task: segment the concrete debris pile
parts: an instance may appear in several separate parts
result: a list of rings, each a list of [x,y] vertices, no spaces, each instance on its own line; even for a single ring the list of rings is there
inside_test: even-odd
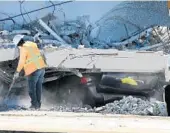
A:
[[[89,107],[84,108],[80,107],[72,106],[58,106],[54,108],[50,109],[52,110],[65,112],[93,112],[105,114],[107,113],[112,114],[122,114],[129,115],[127,114],[138,115],[142,115],[159,116],[167,116],[166,104],[162,102],[152,100],[150,101],[143,100],[139,98],[131,97],[133,96],[127,96],[129,97],[124,97],[122,100],[118,101],[114,101],[113,103],[109,103],[104,106],[100,107],[94,108],[93,109]]]
[[[165,1],[137,1],[139,2],[133,1],[124,1],[126,2],[122,2],[113,8],[109,11],[95,23],[100,26],[100,32],[98,36],[100,40],[102,40],[106,42],[107,43],[112,43],[121,42],[126,40],[131,37],[140,33],[143,31],[156,26],[165,26],[169,27],[169,21],[170,19],[168,13],[167,6],[167,2]]]
[[[167,53],[168,53],[169,44],[170,32],[168,27],[156,26],[152,28],[150,28],[136,35],[130,37],[130,38],[120,42],[112,43],[109,45],[112,46],[114,48],[121,50],[139,50],[154,51],[158,51],[162,50]]]
[[[69,105],[62,105],[51,108],[49,111],[53,111],[70,112],[92,112],[106,114],[122,114],[129,115],[127,114],[138,115],[142,115],[159,116],[167,116],[166,104],[162,102],[152,100],[150,101],[142,100],[142,99],[130,96],[126,97],[125,97],[119,101],[115,101],[111,103],[106,104],[105,106],[97,107],[93,108],[89,107],[88,106],[83,108],[84,107]]]
[[[127,49],[133,49],[155,51],[163,50],[164,52],[168,52],[167,49],[169,46],[169,41],[170,35],[169,28],[167,27],[156,26],[156,27],[148,29],[145,33],[146,34],[141,35],[139,38],[135,40],[130,43],[126,44],[124,48]]]
[[[32,31],[24,29],[11,31],[7,31],[5,30],[0,32],[0,48],[14,48],[15,46],[12,41],[12,38],[17,34],[23,34],[25,35],[24,39],[37,42],[39,44],[40,48],[45,48],[49,47],[53,48],[60,47],[66,47],[81,48],[85,47],[86,48],[95,48],[104,49],[115,48],[121,50],[127,50],[131,49],[138,50],[152,50],[156,51],[161,50],[165,50],[168,45],[169,41],[169,29],[166,27],[157,27],[151,28],[145,31],[122,42],[118,42],[113,44],[108,44],[101,41],[100,41],[93,36],[92,37],[93,31],[95,29],[89,22],[89,17],[87,16],[81,16],[83,17],[78,17],[77,20],[73,21],[67,21],[59,25],[59,24],[54,27],[54,21],[53,24],[53,29],[48,26],[44,21],[40,19],[38,22],[39,22],[41,26],[42,27],[38,29],[38,32]]]
[[[23,25],[15,24],[11,27],[14,27],[8,31],[1,27],[0,32],[0,48],[11,48],[15,47],[12,42],[13,36],[17,34],[22,34],[26,35],[25,40],[33,40],[39,43],[40,47],[69,47],[78,48],[80,47],[105,49],[114,48],[122,50],[127,50],[131,49],[140,50],[163,50],[168,53],[167,49],[169,42],[169,17],[167,17],[167,6],[165,1],[159,2],[152,1],[146,2],[137,2],[131,1],[129,2],[122,2],[107,13],[98,20],[95,24],[91,24],[89,15],[78,16],[76,20],[65,20],[65,12],[63,16],[55,16],[55,13],[50,13],[43,17],[38,19],[39,20],[34,20],[29,23]],[[159,11],[156,16],[155,11]],[[163,26],[157,26],[161,24]]]
[[[123,50],[127,49],[127,50],[131,49],[140,50],[162,50],[168,53],[167,49],[169,42],[166,38],[170,39],[169,32],[169,18],[167,8],[167,2],[165,1],[142,1],[138,2],[134,1],[125,1],[127,2],[122,2],[113,8],[109,11],[102,17],[96,23],[97,27],[95,28],[98,32],[96,38],[104,43],[109,47]],[[157,15],[155,15],[155,10],[157,13]]]
[[[35,26],[30,28],[30,25],[32,24],[28,24],[24,27],[11,31],[4,30],[0,31],[0,44],[1,42],[0,48],[13,48],[15,47],[12,41],[12,38],[17,34],[21,34],[25,35],[24,39],[26,40],[33,41],[37,42],[40,46],[40,48],[45,47],[70,47],[77,48],[80,46],[88,48],[93,46],[91,46],[92,41],[91,40],[90,33],[92,29],[92,26],[89,21],[89,16],[79,16],[78,15],[77,20],[67,21],[57,20],[57,17],[53,16],[49,13],[48,15],[36,21],[32,22]]]
[[[101,111],[98,112],[106,113],[121,114],[126,114],[141,115],[145,115],[162,116],[167,116],[166,105],[165,103],[157,101],[149,101],[143,100],[139,98],[131,97],[133,96],[127,96],[129,97],[124,97],[122,100],[118,101],[114,101],[113,103],[109,103],[107,104],[103,107],[101,108],[100,106]]]
[[[166,46],[169,42],[169,37],[170,39],[169,32],[169,28],[167,27],[157,26],[143,30],[142,30],[136,34],[133,35],[126,39],[120,40],[120,42],[111,42],[107,41],[108,39],[104,41],[100,37],[99,35],[101,31],[104,27],[102,25],[100,26],[95,25],[90,23],[90,17],[87,15],[82,16],[78,16],[76,20],[66,20],[49,13],[50,14],[48,14],[42,18],[34,21],[26,25],[22,26],[19,28],[9,31],[2,29],[1,28],[0,35],[0,48],[13,48],[15,47],[12,41],[13,37],[17,34],[23,34],[25,35],[24,39],[27,40],[34,41],[38,43],[40,48],[50,48],[62,47],[85,48],[91,48],[106,49],[115,48],[121,50],[133,50],[131,49],[140,50],[167,50]],[[120,32],[124,32],[121,29],[120,30]],[[106,32],[107,34],[107,30],[106,28]]]
[[[120,42],[112,43],[108,43],[99,40],[101,39],[97,37],[100,31],[101,30],[96,30],[96,26],[90,23],[89,18],[90,20],[89,16],[80,16],[75,20],[65,21],[67,20],[61,20],[55,16],[51,14],[47,14],[46,16],[36,21],[32,22],[34,26],[30,28],[29,24],[22,28],[13,30],[11,31],[4,30],[0,31],[0,48],[13,48],[15,47],[12,41],[13,37],[17,34],[23,34],[25,35],[24,39],[37,42],[39,44],[40,48],[49,47],[63,47],[84,48],[82,47],[89,48],[94,48],[105,49],[114,48],[122,50],[130,49],[147,50],[152,50],[156,48],[160,48],[155,50],[160,50],[168,43],[169,35],[169,29],[166,27],[162,27],[158,26],[151,28],[148,29],[136,35],[135,35],[128,39]]]
[[[113,103],[109,103],[104,106],[95,108],[85,107],[85,108],[77,106],[69,105],[66,106],[66,105],[57,106],[53,108],[52,108],[48,111],[53,111],[70,112],[93,112],[105,114],[107,113],[112,114],[123,114],[142,115],[159,116],[167,116],[166,104],[162,102],[152,100],[150,101],[143,100],[139,98],[131,97],[133,96],[127,96],[129,97],[124,97],[122,100],[118,101],[114,101]]]
[[[60,36],[62,36],[62,37],[68,44],[72,44],[72,47],[77,48],[78,48],[79,45],[84,45],[86,47],[90,47],[90,33],[92,26],[89,21],[89,16],[83,16],[81,17],[77,17],[77,20],[71,21],[67,21],[62,25],[57,27]]]

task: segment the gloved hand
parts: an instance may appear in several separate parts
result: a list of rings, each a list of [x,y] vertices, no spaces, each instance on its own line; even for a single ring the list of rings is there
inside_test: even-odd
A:
[[[19,76],[19,72],[15,72],[14,75],[13,79],[17,79]]]

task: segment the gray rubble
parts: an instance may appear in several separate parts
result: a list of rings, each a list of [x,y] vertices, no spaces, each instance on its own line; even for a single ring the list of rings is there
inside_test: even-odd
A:
[[[123,99],[119,101],[114,101],[116,102],[106,104],[103,111],[99,111],[102,113],[106,113],[119,114],[126,114],[141,115],[145,115],[162,116],[167,116],[166,105],[165,103],[157,101],[149,101],[143,100],[139,98],[131,97],[133,96],[127,96],[129,97],[124,97]]]
[[[142,100],[142,99],[130,96],[126,97],[123,98],[123,99],[119,101],[115,101],[111,103],[109,103],[104,106],[92,108],[90,106],[82,107],[83,106],[69,104],[65,105],[58,105],[48,109],[43,108],[39,111],[50,111],[69,112],[74,112],[93,113],[112,114],[119,114],[132,115],[157,116],[167,116],[166,104],[163,102],[151,100],[151,101]],[[0,111],[19,110],[17,111],[26,110],[31,110],[23,106],[13,105],[8,106],[2,105],[0,107]]]
[[[100,31],[98,37],[101,41],[102,40],[107,43],[122,42],[120,41],[125,40],[134,35],[140,33],[144,30],[152,27],[157,25],[162,26],[169,26],[169,23],[170,19],[168,15],[167,5],[167,1],[124,1],[126,2],[122,2],[118,5],[106,13],[100,20],[96,22],[100,27]]]
[[[94,108],[93,109],[91,108],[86,107],[86,108],[79,107],[67,106],[58,106],[50,110],[60,111],[77,112],[93,112],[107,114],[105,113],[114,114],[122,114],[129,115],[127,114],[138,115],[142,115],[159,116],[167,116],[166,105],[165,103],[158,101],[149,101],[143,100],[139,98],[131,97],[133,96],[127,96],[129,97],[124,97],[123,99],[119,101],[115,101],[111,103],[106,104],[105,106]]]
[[[93,109],[89,107],[84,107],[84,108],[80,106],[72,105],[61,105],[54,107],[48,110],[50,111],[54,111],[67,112],[84,112],[85,113],[94,112],[94,109]]]
[[[28,35],[23,39],[34,41],[40,45],[44,47],[46,46],[50,47],[51,45],[55,47],[70,47],[77,48],[82,47],[87,48],[108,49],[115,48],[121,50],[153,50],[155,51],[160,50],[164,50],[167,54],[169,51],[169,42],[170,34],[168,26],[166,22],[169,18],[167,18],[167,12],[165,12],[165,2],[122,2],[121,4],[115,7],[98,21],[94,24],[90,23],[90,15],[85,15],[79,16],[74,20],[63,20],[54,14],[50,13],[43,17],[37,20],[33,20],[32,22],[20,26],[20,28],[15,28],[11,31],[7,31],[6,29],[0,29],[0,48],[14,48],[12,42],[12,38],[17,34],[21,34]],[[160,7],[159,18],[161,13],[166,17],[166,21],[161,20],[156,22],[152,21],[142,23],[143,20],[150,20],[146,18],[151,16],[153,20],[155,20],[155,16],[152,11],[156,9]],[[143,15],[143,12],[147,11],[152,4],[152,10],[148,10],[150,15]],[[132,12],[129,15],[129,9]],[[132,5],[135,8],[131,9]],[[141,8],[140,12],[137,10]],[[142,16],[139,19],[138,16]],[[158,26],[162,24],[164,26]],[[146,6],[146,8],[142,8]]]

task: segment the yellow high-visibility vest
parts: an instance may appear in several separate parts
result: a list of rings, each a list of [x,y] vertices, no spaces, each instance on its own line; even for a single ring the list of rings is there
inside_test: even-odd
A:
[[[127,84],[133,85],[137,86],[138,84],[135,80],[129,77],[125,77],[127,78],[122,78],[121,81],[122,83]]]
[[[20,48],[20,57],[17,69],[17,72],[20,72],[23,68],[25,72],[26,77],[28,75],[29,75],[38,69],[45,68],[46,66],[45,62],[42,56],[41,55],[40,51],[37,46],[34,42],[27,42],[29,41],[25,42],[23,46],[21,47]]]

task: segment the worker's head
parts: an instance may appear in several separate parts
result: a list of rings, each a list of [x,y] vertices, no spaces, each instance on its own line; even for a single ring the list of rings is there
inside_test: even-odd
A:
[[[13,39],[13,43],[17,46],[22,46],[24,43],[24,39],[23,41],[24,35],[16,35]]]

